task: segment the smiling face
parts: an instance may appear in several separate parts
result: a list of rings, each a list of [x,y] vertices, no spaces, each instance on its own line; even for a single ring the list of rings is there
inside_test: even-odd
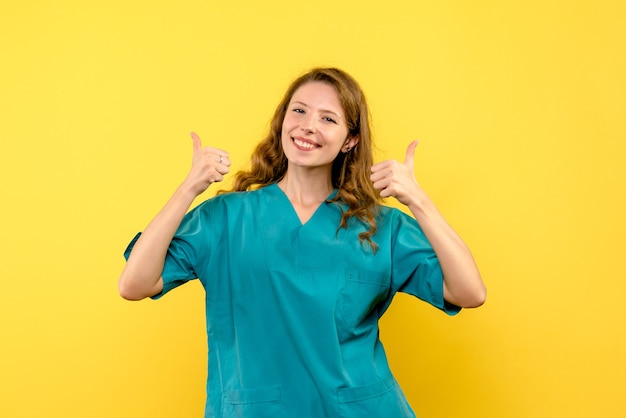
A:
[[[287,158],[289,167],[327,168],[329,173],[333,162],[340,151],[346,152],[348,148],[351,148],[359,141],[355,138],[348,138],[348,130],[343,109],[337,92],[333,86],[324,82],[315,81],[304,84],[295,91],[289,103],[283,120],[281,138],[283,150]]]

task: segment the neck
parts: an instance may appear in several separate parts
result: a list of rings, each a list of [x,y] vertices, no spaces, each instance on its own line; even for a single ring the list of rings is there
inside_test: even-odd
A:
[[[289,167],[283,178],[277,183],[292,202],[296,202],[303,205],[316,205],[322,202],[330,195],[333,190],[330,172],[327,170],[301,170],[290,168]]]

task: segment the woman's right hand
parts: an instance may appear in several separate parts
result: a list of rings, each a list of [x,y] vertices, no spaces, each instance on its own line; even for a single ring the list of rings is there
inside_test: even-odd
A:
[[[203,147],[200,138],[194,133],[190,133],[193,140],[193,157],[191,170],[182,184],[145,229],[135,244],[119,279],[118,286],[121,296],[130,300],[138,300],[160,293],[163,288],[163,281],[161,277],[168,248],[182,220],[196,197],[207,189],[211,183],[222,181],[224,176],[229,170],[231,163],[225,151],[210,147]]]
[[[193,156],[191,169],[184,182],[193,192],[197,196],[204,192],[212,183],[224,180],[224,175],[228,173],[231,162],[226,151],[207,146],[203,148],[201,139],[195,132],[191,132],[191,136],[193,141]]]

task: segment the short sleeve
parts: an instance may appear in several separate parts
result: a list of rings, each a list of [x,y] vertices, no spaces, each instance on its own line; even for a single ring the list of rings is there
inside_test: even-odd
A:
[[[430,243],[415,219],[398,210],[394,210],[392,220],[392,246],[391,250],[392,264],[392,290],[410,294],[438,308],[450,316],[456,314],[462,309],[444,300],[443,289],[443,275],[439,261]]]
[[[196,279],[198,275],[196,267],[201,260],[204,252],[208,251],[207,245],[210,241],[204,236],[209,228],[204,225],[208,220],[203,217],[199,206],[186,214],[172,240],[168,249],[162,274],[163,282],[163,290],[158,294],[151,297],[156,300],[173,289],[191,280]],[[128,260],[133,248],[142,233],[138,233],[129,244],[123,256]]]

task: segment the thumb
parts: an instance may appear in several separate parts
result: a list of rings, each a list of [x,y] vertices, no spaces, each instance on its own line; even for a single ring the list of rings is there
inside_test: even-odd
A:
[[[200,153],[202,149],[202,143],[200,138],[195,132],[191,132],[190,135],[193,141],[193,148],[194,154]]]
[[[420,141],[417,140],[412,141],[407,148],[404,163],[405,167],[406,165],[412,172],[414,168],[414,156],[415,150]]]

